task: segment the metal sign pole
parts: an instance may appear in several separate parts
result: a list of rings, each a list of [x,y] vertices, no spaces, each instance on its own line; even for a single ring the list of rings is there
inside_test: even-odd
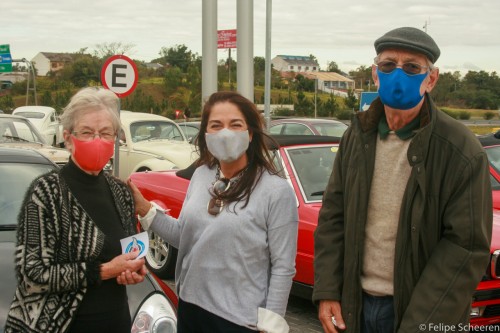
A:
[[[117,133],[117,136],[115,140],[115,148],[114,155],[113,168],[113,172],[114,176],[119,177],[119,159],[120,139],[120,133]],[[119,97],[118,100],[118,105],[117,103],[118,109],[118,117],[120,118],[121,103],[121,99]]]

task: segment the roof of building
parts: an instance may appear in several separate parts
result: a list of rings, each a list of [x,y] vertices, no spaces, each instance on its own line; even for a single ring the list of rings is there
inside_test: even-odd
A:
[[[68,53],[63,53],[45,52],[39,52],[42,54],[48,59],[51,61],[58,62],[71,62],[73,59],[73,55]]]
[[[316,79],[316,78],[323,81],[334,81],[339,82],[337,81],[346,82],[353,82],[355,81],[335,72],[315,72],[313,73],[305,73],[304,76],[310,79]]]
[[[282,59],[291,65],[302,65],[315,66],[319,66],[318,61],[308,56],[303,56],[283,55],[278,55],[275,57],[278,57]]]

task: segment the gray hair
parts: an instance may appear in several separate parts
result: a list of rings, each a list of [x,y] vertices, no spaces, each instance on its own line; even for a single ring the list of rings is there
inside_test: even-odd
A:
[[[121,127],[118,112],[118,97],[110,90],[100,87],[88,87],[80,90],[72,97],[68,105],[64,109],[64,111],[61,117],[61,123],[64,130],[72,131],[75,125],[75,122],[78,117],[92,111],[98,110],[102,110],[107,113],[108,113],[112,121],[113,127],[116,133],[118,133]]]

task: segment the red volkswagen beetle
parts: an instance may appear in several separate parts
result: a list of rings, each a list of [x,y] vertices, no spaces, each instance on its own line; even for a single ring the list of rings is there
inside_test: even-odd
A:
[[[316,227],[318,216],[322,203],[322,196],[331,173],[335,156],[338,148],[339,138],[316,136],[274,136],[280,147],[270,147],[274,150],[275,161],[296,192],[296,200],[299,213],[299,228],[296,267],[297,271],[292,289],[292,294],[304,297],[310,298],[314,282],[313,261],[313,233]],[[500,261],[498,266],[496,261],[500,255],[500,211],[494,210],[493,238],[491,249],[492,256],[490,265],[485,269],[485,275],[479,284],[472,300],[471,326],[481,325],[500,324]],[[153,201],[169,211],[172,216],[178,217],[181,209],[190,179],[195,167],[191,165],[188,169],[141,173],[134,173],[131,177],[146,199]],[[174,271],[177,251],[151,232],[150,237],[150,251],[146,257],[150,269],[158,275],[164,278],[172,278]]]

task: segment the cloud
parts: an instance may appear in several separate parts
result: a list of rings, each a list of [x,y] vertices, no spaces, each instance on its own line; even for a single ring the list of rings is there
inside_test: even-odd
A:
[[[315,55],[324,69],[328,61],[357,66],[371,64],[374,55],[373,41],[389,30],[401,26],[412,26],[422,29],[426,21],[428,31],[442,49],[442,66],[461,66],[465,63],[475,64],[479,67],[500,72],[500,64],[494,55],[500,48],[500,7],[497,0],[422,0],[417,3],[406,0],[387,0],[383,2],[364,0],[343,4],[335,1],[315,0],[304,1],[272,0],[272,57],[278,54]],[[162,1],[158,0],[144,0],[140,2],[88,0],[83,3],[78,0],[21,0],[23,1],[0,2],[0,11],[2,15],[2,36],[0,44],[11,44],[13,57],[33,58],[40,51],[63,52],[73,52],[85,47],[92,49],[96,44],[118,42],[135,44],[134,55],[140,60],[148,61],[157,57],[161,48],[184,44],[192,51],[201,55],[202,8],[203,0]],[[266,0],[254,0],[254,56],[265,55]],[[218,29],[236,29],[236,0],[218,0]]]

